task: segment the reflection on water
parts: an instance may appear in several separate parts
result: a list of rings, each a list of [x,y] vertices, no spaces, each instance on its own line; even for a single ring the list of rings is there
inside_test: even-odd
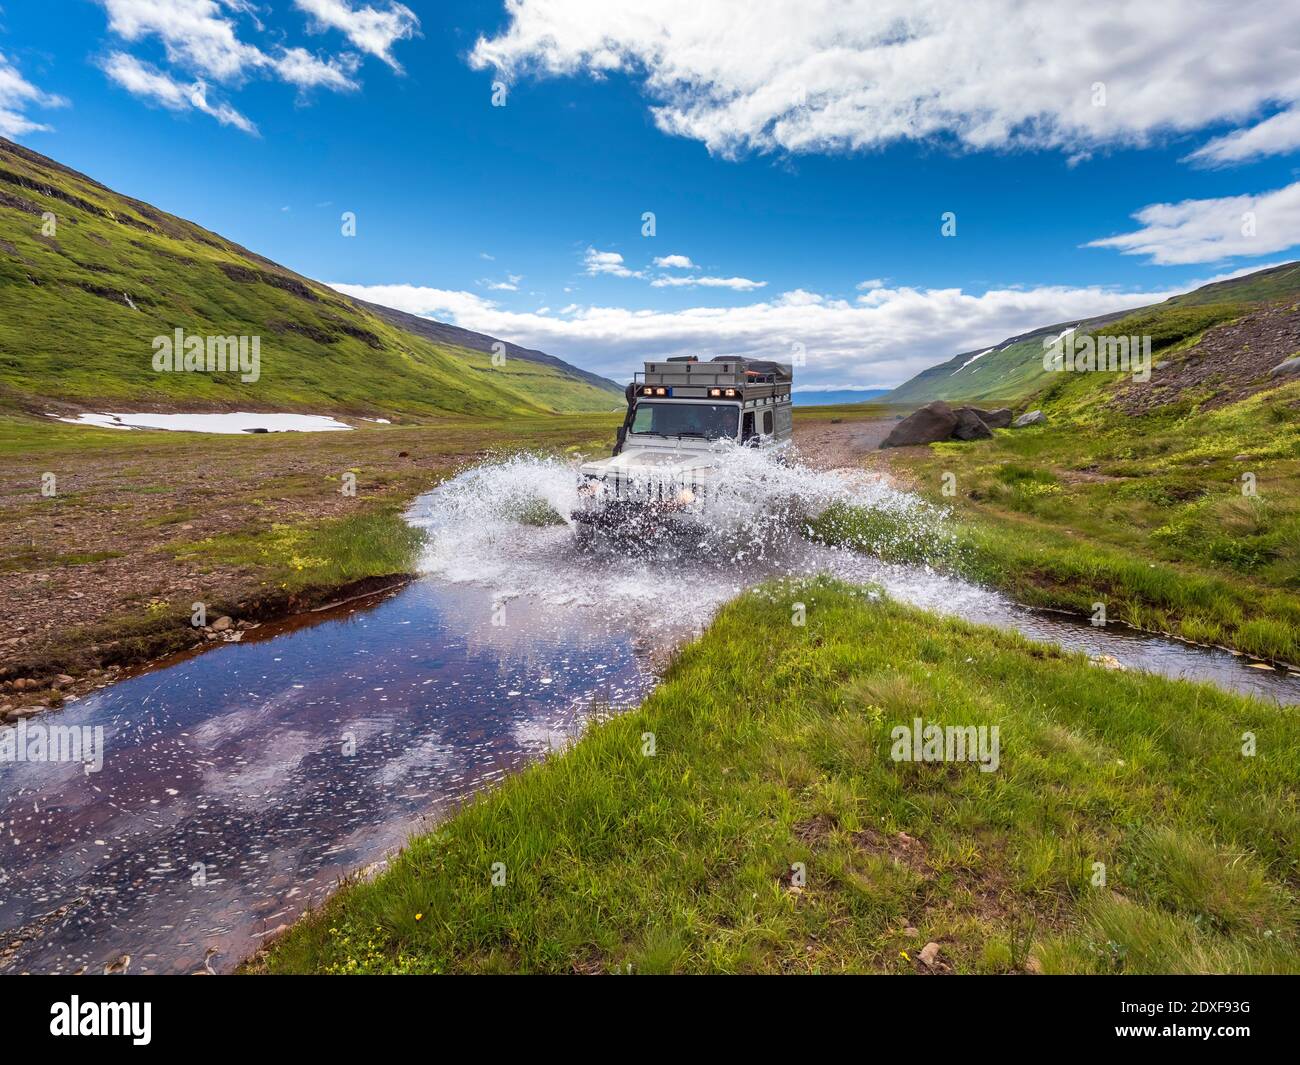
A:
[[[0,770],[0,971],[94,972],[128,954],[131,972],[192,972],[213,952],[214,968],[227,969],[325,894],[340,875],[381,859],[420,826],[487,784],[574,737],[595,710],[633,706],[650,689],[659,655],[700,630],[720,606],[748,585],[773,575],[826,573],[851,582],[879,584],[895,599],[1117,659],[1126,666],[1199,680],[1289,703],[1300,702],[1300,677],[1252,668],[1229,654],[1019,608],[1001,596],[921,568],[887,565],[856,552],[809,544],[785,525],[720,551],[673,544],[633,555],[609,546],[579,549],[569,526],[520,524],[520,499],[541,499],[563,514],[572,500],[572,473],[557,463],[528,460],[475,471],[430,494],[411,514],[431,535],[425,578],[381,602],[318,621],[259,629],[245,639],[115,685],[40,721],[105,727],[104,770],[87,775],[76,765],[18,764]],[[877,504],[906,514],[910,499],[882,486],[851,486]],[[810,475],[792,494],[825,499],[840,490],[823,475]],[[771,482],[788,495],[799,475],[784,471]],[[917,507],[917,522],[933,521],[933,512]]]
[[[104,726],[106,753],[103,771],[86,775],[79,766],[27,763],[0,769],[0,959],[0,971],[92,972],[128,953],[131,972],[189,972],[200,968],[210,947],[216,969],[228,968],[257,946],[260,938],[320,899],[340,874],[370,863],[399,845],[419,822],[572,737],[594,707],[635,705],[652,681],[632,637],[529,614],[527,603],[511,602],[505,624],[493,624],[493,600],[483,592],[422,582],[371,608],[259,642],[228,645],[160,671],[122,682],[41,721]]]

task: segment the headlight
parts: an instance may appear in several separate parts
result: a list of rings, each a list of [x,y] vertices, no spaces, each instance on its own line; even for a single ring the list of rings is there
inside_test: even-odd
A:
[[[677,493],[676,500],[683,505],[688,505],[694,502],[696,498],[695,492],[689,488],[683,488]]]

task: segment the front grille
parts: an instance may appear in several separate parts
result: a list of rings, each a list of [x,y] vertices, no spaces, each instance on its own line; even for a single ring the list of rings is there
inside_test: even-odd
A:
[[[615,471],[612,475],[599,481],[601,493],[607,500],[622,502],[663,503],[675,501],[678,494],[683,488],[690,488],[697,501],[703,500],[707,493],[707,486],[694,474],[679,479],[649,476],[638,477],[630,473]]]

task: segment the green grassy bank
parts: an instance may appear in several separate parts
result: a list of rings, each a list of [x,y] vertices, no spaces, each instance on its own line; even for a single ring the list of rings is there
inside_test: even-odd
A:
[[[914,972],[926,942],[939,944],[935,969],[960,972],[1298,972],[1300,723],[1294,713],[1205,687],[1139,674],[1114,673],[1012,635],[943,620],[828,581],[760,589],[729,605],[640,709],[595,727],[573,748],[514,777],[411,845],[378,880],[348,885],[248,967],[269,972]],[[999,727],[1000,757],[993,773],[969,762],[894,762],[891,729],[919,717],[931,725]],[[795,601],[806,603],[806,625],[791,624]],[[1253,734],[1257,753],[1243,755],[1244,734]]]
[[[1300,383],[1282,384],[1224,404],[1213,382],[1135,416],[1115,400],[1124,382],[1112,374],[1061,374],[1047,388],[1021,405],[1046,412],[1046,425],[1018,430],[997,430],[992,440],[941,443],[893,458],[895,472],[930,500],[953,508],[959,550],[938,559],[976,581],[1001,588],[1023,602],[1091,612],[1093,602],[1105,602],[1109,618],[1300,664]],[[851,542],[871,537],[878,515],[842,513],[830,515],[820,530],[825,538]],[[1183,337],[1160,353],[1172,365],[1195,355],[1202,333]]]

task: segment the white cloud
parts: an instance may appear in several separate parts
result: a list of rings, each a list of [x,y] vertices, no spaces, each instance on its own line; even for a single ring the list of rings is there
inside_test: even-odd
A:
[[[1259,256],[1284,250],[1300,243],[1300,181],[1280,189],[1258,194],[1148,205],[1132,216],[1143,225],[1139,230],[1089,242],[1086,247],[1115,248],[1128,255],[1147,255],[1152,263],[1167,265],[1216,262],[1234,256]]]
[[[382,9],[369,6],[355,8],[346,0],[294,0],[296,7],[312,16],[321,26],[341,30],[355,46],[385,62],[396,71],[402,69],[391,53],[391,49],[397,41],[414,37],[418,31],[420,21],[411,10],[400,3],[392,2]]]
[[[655,266],[662,268],[677,269],[694,269],[697,267],[688,256],[677,254],[671,254],[666,256],[656,257],[653,261]]]
[[[300,46],[275,43],[265,48],[242,38],[239,20],[245,19],[255,32],[266,33],[250,0],[98,0],[107,13],[109,31],[129,45],[157,37],[174,72],[161,70],[119,50],[101,64],[119,83],[141,96],[179,111],[175,93],[165,82],[186,87],[186,95],[199,98],[191,105],[226,124],[252,132],[253,124],[228,104],[206,104],[206,94],[209,81],[236,88],[254,75],[276,78],[304,92],[314,89],[352,91],[360,88],[355,76],[362,60],[354,51],[323,57]],[[419,22],[409,10],[396,2],[381,10],[373,7],[354,8],[345,0],[296,0],[297,6],[313,19],[313,29],[341,29],[353,45],[398,68],[390,50],[394,42],[413,35]]]
[[[1300,147],[1300,105],[1274,115],[1252,127],[1234,132],[1211,141],[1190,155],[1190,160],[1210,165],[1229,165],[1268,155],[1284,154]]]
[[[240,40],[233,19],[226,17],[227,7],[216,0],[100,0],[108,13],[110,31],[129,42],[136,42],[155,35],[162,41],[169,61],[174,64],[222,80],[238,79],[248,70],[266,65],[267,59],[259,49]]]
[[[715,0],[657,0],[510,0],[508,26],[496,36],[479,38],[469,58],[474,68],[493,68],[508,76],[624,73],[642,79],[660,129],[704,142],[712,152],[730,155],[747,149],[801,152],[872,149],[901,140],[950,139],[971,150],[1026,146],[1062,149],[1072,155],[1105,145],[1141,145],[1165,133],[1194,131],[1212,124],[1246,122],[1265,109],[1300,100],[1300,66],[1295,63],[1294,42],[1300,38],[1300,5],[1264,0],[1166,0],[1156,5],[1120,0],[1093,0],[1086,4],[1023,3],[1019,0]]]
[[[430,316],[551,353],[617,380],[627,380],[645,358],[677,353],[785,356],[800,342],[807,351],[807,365],[796,372],[801,387],[881,387],[896,384],[956,352],[978,350],[1048,322],[1074,320],[1147,304],[1172,296],[1175,292],[1118,292],[1097,287],[1077,288],[997,289],[976,296],[959,290],[880,289],[850,302],[796,290],[768,300],[735,307],[700,307],[668,312],[629,308],[568,305],[556,315],[504,310],[489,299],[470,293],[404,285],[375,286],[332,284],[338,291],[416,314]]]
[[[625,265],[624,257],[620,254],[615,252],[602,252],[590,247],[586,251],[584,257],[584,265],[586,273],[590,275],[596,275],[605,274],[625,278],[642,276],[641,271],[634,271]]]
[[[49,131],[52,127],[27,117],[25,112],[30,107],[54,108],[66,105],[66,100],[58,96],[46,93],[24,78],[4,54],[0,52],[0,135],[12,138],[18,138],[29,132]]]
[[[285,81],[301,89],[307,89],[320,87],[340,91],[357,90],[358,84],[352,77],[358,66],[356,57],[349,55],[323,60],[300,47],[283,49],[272,61],[276,73]]]
[[[651,287],[692,287],[697,286],[708,287],[727,288],[739,291],[749,291],[767,286],[767,281],[756,281],[741,277],[731,277],[666,275],[651,281]]]
[[[888,279],[878,278],[872,278],[860,282],[855,286],[858,291],[868,291],[884,287]]]
[[[228,104],[208,102],[206,85],[200,80],[184,86],[168,75],[141,62],[129,54],[117,52],[109,55],[101,65],[109,78],[134,95],[174,111],[196,109],[217,119],[221,124],[233,126],[245,132],[256,135],[256,125]]]

